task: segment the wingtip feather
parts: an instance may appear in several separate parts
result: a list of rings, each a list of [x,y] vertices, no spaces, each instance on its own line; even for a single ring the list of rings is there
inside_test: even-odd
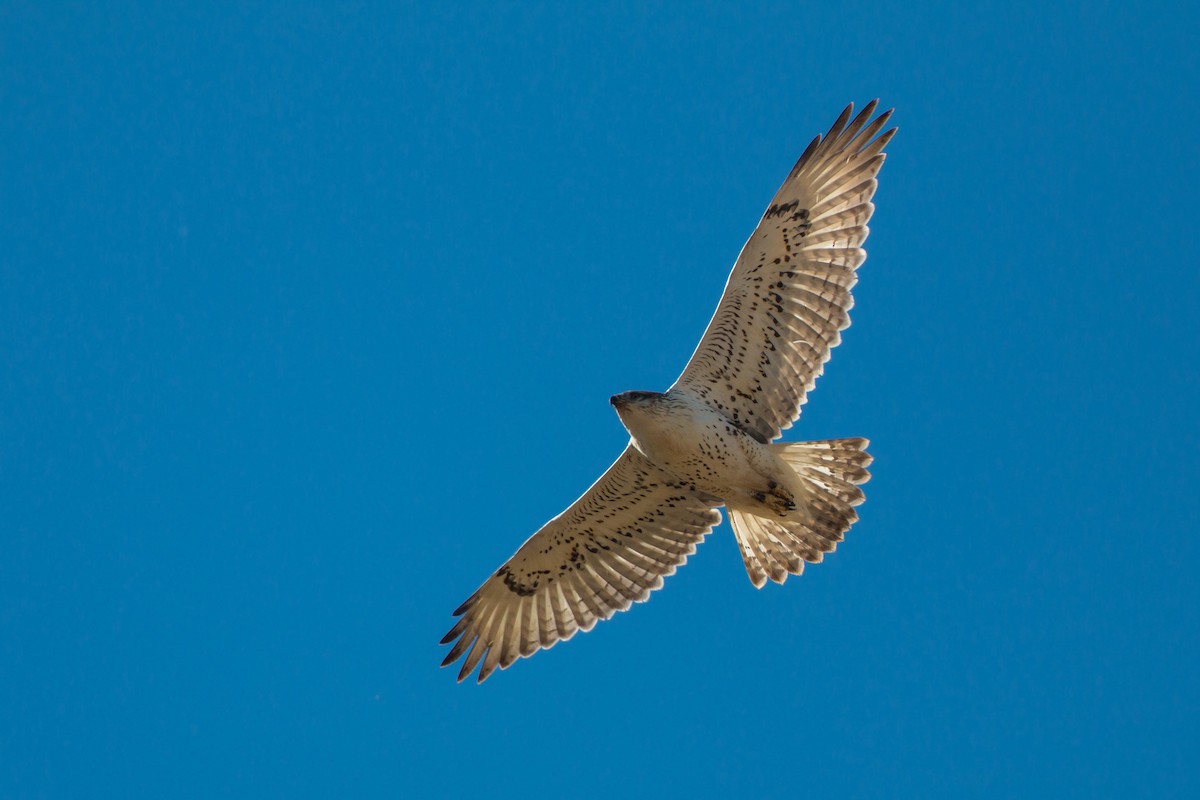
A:
[[[473,606],[477,602],[479,595],[478,591],[469,597],[452,612],[452,616],[461,616]]]

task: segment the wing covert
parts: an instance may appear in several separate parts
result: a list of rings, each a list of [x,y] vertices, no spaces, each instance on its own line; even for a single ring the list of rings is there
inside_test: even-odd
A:
[[[872,120],[878,101],[872,101],[851,121],[853,105],[847,106],[826,135],[813,140],[790,172],[737,259],[715,313],[698,346],[671,391],[685,391],[706,400],[764,443],[772,440],[793,423],[848,322],[857,270],[867,256],[861,246],[867,237],[877,174],[885,158],[883,150],[897,129],[880,133],[890,116],[890,109]]]
[[[517,552],[453,613],[460,618],[442,640],[443,645],[454,642],[443,667],[466,655],[457,680],[462,681],[482,661],[477,681],[483,682],[497,666],[505,669],[517,660],[593,627],[595,623],[646,599],[694,550],[721,517],[714,507],[721,502],[704,495],[655,466],[631,445],[581,498],[528,539]]]

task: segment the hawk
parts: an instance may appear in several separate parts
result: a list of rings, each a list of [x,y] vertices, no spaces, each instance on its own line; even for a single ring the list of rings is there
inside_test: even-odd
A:
[[[442,666],[466,656],[457,678],[462,682],[479,664],[478,681],[560,641],[648,598],[721,520],[718,507],[726,507],[751,582],[760,589],[768,579],[780,583],[833,550],[858,517],[854,509],[865,498],[859,486],[869,478],[865,438],[773,444],[794,421],[848,321],[857,268],[862,265],[878,174],[895,127],[881,133],[892,111],[875,115],[877,100],[852,117],[853,105],[848,105],[824,136],[817,135],[799,158],[738,257],[711,322],[679,379],[664,393],[631,390],[610,398],[632,440],[612,466],[574,503],[533,535],[453,613],[460,618],[441,641],[453,645]]]

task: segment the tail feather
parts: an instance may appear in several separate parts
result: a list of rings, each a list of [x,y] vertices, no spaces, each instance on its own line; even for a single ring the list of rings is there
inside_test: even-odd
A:
[[[769,520],[742,515],[738,511],[739,523],[752,533],[746,537],[738,536],[739,543],[742,547],[743,557],[752,580],[760,587],[768,577],[777,582],[785,580],[787,574],[802,570],[804,561],[796,551],[796,542],[787,530],[772,527]]]
[[[866,468],[873,459],[865,450],[870,441],[862,438],[843,439],[775,445],[782,460],[795,468],[802,478],[854,506],[863,503],[864,495],[858,484],[866,483],[870,476]]]
[[[797,508],[783,516],[761,516],[763,509],[729,506],[728,511],[750,580],[760,589],[768,578],[777,583],[783,583],[788,574],[801,575],[805,562],[820,563],[825,553],[832,552],[858,517],[853,507],[863,503],[864,495],[858,484],[865,483],[870,477],[867,468],[873,458],[864,450],[869,443],[865,438],[844,439],[771,445],[778,456],[795,470],[800,493],[796,497]]]

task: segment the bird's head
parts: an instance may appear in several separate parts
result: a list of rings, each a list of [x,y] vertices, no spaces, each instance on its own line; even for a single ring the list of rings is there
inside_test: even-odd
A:
[[[628,391],[610,397],[610,401],[625,427],[636,435],[636,430],[641,429],[654,418],[665,413],[665,397],[662,393],[643,391]]]
[[[663,397],[663,393],[644,391],[627,391],[612,396],[609,401],[620,414],[623,409],[634,408],[649,409],[655,407]]]

